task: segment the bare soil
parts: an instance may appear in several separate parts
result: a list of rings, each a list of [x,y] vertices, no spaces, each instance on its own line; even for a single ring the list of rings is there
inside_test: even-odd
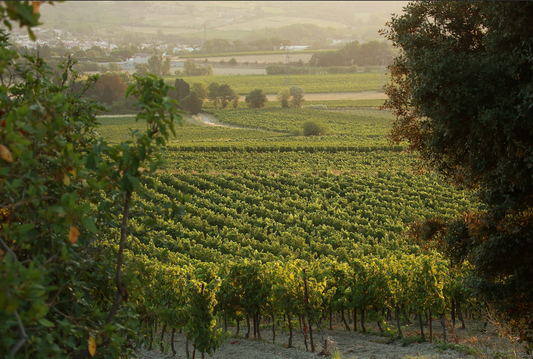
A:
[[[262,326],[261,338],[251,339],[244,339],[243,336],[246,332],[246,327],[242,328],[237,336],[235,328],[227,328],[231,335],[213,355],[212,358],[221,359],[237,359],[241,358],[260,359],[266,358],[278,359],[287,358],[296,359],[329,357],[351,359],[399,359],[422,358],[428,359],[485,358],[528,358],[522,348],[498,336],[495,328],[489,324],[485,331],[483,321],[467,321],[467,329],[451,328],[451,323],[447,322],[447,344],[442,340],[441,326],[435,320],[434,327],[435,344],[427,342],[417,343],[408,339],[396,340],[386,337],[345,331],[343,327],[334,327],[334,331],[323,329],[324,335],[315,328],[313,332],[315,352],[311,352],[310,339],[306,350],[303,332],[293,331],[293,348],[288,348],[288,333],[277,329],[274,345],[271,327]],[[163,353],[154,339],[154,350],[142,349],[138,351],[139,358],[150,359],[177,358],[186,358],[186,339],[184,335],[176,333],[174,340],[175,356],[170,347],[170,334],[165,334],[165,347]],[[406,338],[412,338],[420,333],[416,324],[402,329]],[[372,322],[366,325],[375,333],[379,332]],[[189,342],[189,350],[192,358],[193,345]],[[196,358],[201,358],[201,353],[196,353]],[[323,348],[326,341],[328,342],[326,350]],[[428,328],[424,328],[428,336]],[[459,350],[452,350],[453,346]]]

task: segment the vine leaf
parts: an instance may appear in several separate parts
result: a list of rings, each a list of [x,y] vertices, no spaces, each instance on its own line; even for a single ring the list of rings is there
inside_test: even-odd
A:
[[[69,186],[71,183],[70,178],[66,172],[63,176],[63,179],[62,179],[65,186]]]
[[[6,161],[11,163],[12,161],[12,155],[10,151],[6,146],[2,145],[0,145],[0,156]]]
[[[90,336],[88,340],[88,350],[91,356],[91,357],[95,357],[94,356],[96,352],[96,346],[97,348],[96,342],[94,338]]]
[[[70,229],[68,239],[71,244],[75,244],[77,242],[79,235],[79,231],[77,227],[75,226],[71,226]]]
[[[32,4],[33,9],[33,13],[35,14],[39,12],[40,2],[41,1],[33,1]]]

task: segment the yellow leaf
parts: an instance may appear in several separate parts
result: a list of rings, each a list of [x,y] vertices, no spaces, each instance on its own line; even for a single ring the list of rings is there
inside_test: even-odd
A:
[[[75,179],[76,175],[76,171],[73,167],[73,169],[69,170],[69,172]]]
[[[79,236],[79,231],[76,226],[71,226],[70,229],[68,238],[70,243],[74,245],[77,241]]]
[[[6,146],[2,145],[0,145],[0,156],[6,161],[11,163],[12,161],[12,156],[10,151]]]
[[[40,5],[40,1],[33,1],[32,4],[33,8],[33,12],[34,14],[38,13]]]
[[[95,355],[96,351],[96,342],[94,338],[93,337],[89,337],[88,342],[88,350],[92,358]]]
[[[68,174],[65,173],[63,176],[63,182],[65,186],[69,186],[71,182],[69,177]]]

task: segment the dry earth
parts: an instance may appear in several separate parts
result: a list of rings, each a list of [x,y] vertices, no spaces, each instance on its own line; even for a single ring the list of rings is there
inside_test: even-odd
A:
[[[401,359],[422,358],[426,359],[487,358],[531,358],[523,352],[519,346],[499,337],[495,327],[489,324],[485,332],[482,321],[467,321],[467,330],[451,329],[451,323],[447,322],[448,332],[448,343],[454,343],[459,346],[475,348],[478,354],[474,355],[449,349],[444,345],[437,345],[426,342],[422,343],[413,343],[405,345],[399,340],[392,340],[384,337],[344,331],[342,327],[334,327],[335,331],[324,330],[324,337],[315,328],[313,333],[316,351],[312,353],[306,350],[304,343],[304,335],[300,332],[295,332],[293,336],[293,348],[287,348],[288,338],[288,333],[276,332],[275,344],[272,344],[272,333],[270,328],[263,328],[261,332],[262,339],[242,339],[246,328],[241,328],[240,334],[235,336],[235,328],[227,328],[232,334],[217,351],[213,354],[212,358],[219,359],[280,359],[284,358],[295,359],[331,357],[349,359]],[[176,333],[174,340],[175,355],[173,357],[170,345],[170,335],[165,335],[165,352],[161,352],[154,340],[154,350],[141,349],[138,353],[140,358],[147,359],[180,358],[186,359],[186,340],[184,335]],[[413,325],[403,330],[406,336],[419,334],[417,326]],[[329,354],[338,354],[333,356],[321,354],[325,340],[329,341]],[[437,342],[443,342],[435,320],[434,334]],[[377,327],[370,323],[366,326],[377,332]],[[189,342],[189,349],[192,358],[193,345]],[[197,353],[196,358],[200,358],[201,354]],[[209,354],[204,356],[209,359]]]
[[[431,344],[427,343],[402,346],[399,342],[395,344],[386,344],[384,338],[351,332],[337,332],[325,331],[324,341],[329,340],[333,342],[333,346],[338,350],[341,358],[358,359],[386,359],[421,358],[449,359],[462,358],[474,358],[451,350],[440,352]],[[323,346],[323,342],[319,333],[314,333],[314,340],[321,344],[316,343],[315,353],[306,350],[303,339],[303,334],[299,333],[294,334],[293,341],[293,348],[287,348],[288,334],[276,333],[276,343],[272,345],[272,333],[266,329],[262,334],[262,340],[248,340],[240,338],[230,338],[214,353],[213,358],[220,359],[235,359],[239,358],[254,359],[277,359],[288,358],[293,359],[322,358],[327,357],[321,353]],[[172,356],[169,343],[169,335],[166,339],[166,353],[162,353],[159,349],[151,350],[141,350],[138,357],[147,359],[180,358],[186,358],[186,345],[184,336],[176,334],[174,341],[176,355]],[[189,349],[192,356],[192,344],[189,343]],[[196,357],[200,357],[199,352]]]

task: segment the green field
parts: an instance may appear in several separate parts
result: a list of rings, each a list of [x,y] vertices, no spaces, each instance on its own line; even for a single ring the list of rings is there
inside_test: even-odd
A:
[[[200,82],[208,84],[212,82],[217,82],[221,84],[228,84],[238,94],[245,95],[256,89],[262,89],[265,94],[277,94],[281,90],[295,85],[303,88],[306,93],[324,93],[347,92],[374,91],[380,89],[381,73],[375,72],[370,73],[340,74],[300,75],[290,75],[290,85],[285,85],[285,75],[245,75],[209,76],[182,77],[187,83]],[[174,83],[173,77],[166,77],[169,82]]]

